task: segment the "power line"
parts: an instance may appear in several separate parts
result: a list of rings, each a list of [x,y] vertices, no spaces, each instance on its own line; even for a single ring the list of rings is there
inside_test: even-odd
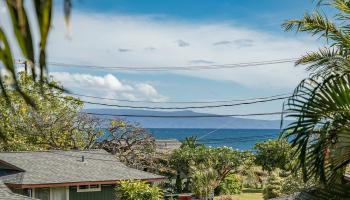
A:
[[[253,101],[249,102],[245,102],[230,104],[212,105],[198,106],[194,106],[174,107],[164,107],[152,106],[154,107],[148,106],[131,106],[127,105],[111,104],[106,103],[94,102],[83,100],[79,100],[87,104],[96,105],[98,105],[112,107],[126,108],[139,109],[159,110],[176,110],[195,109],[212,108],[227,107],[231,107],[243,105],[248,105],[252,104],[269,102],[274,101],[286,99],[288,97],[276,97],[278,98],[274,98],[262,100]]]
[[[112,104],[97,102],[93,102],[79,99],[77,100],[87,104],[104,106],[113,107],[124,108],[139,109],[158,110],[181,110],[190,109],[209,108],[229,107],[231,107],[243,105],[248,105],[252,104],[269,102],[273,101],[282,100],[288,98],[289,98],[289,96],[285,96],[283,97],[279,97],[267,99],[268,98],[265,99],[247,102],[243,102],[230,104],[208,105],[202,106],[194,106],[174,107],[162,107],[152,106],[154,107],[148,106],[136,106],[126,105]],[[57,97],[55,98],[65,99],[68,97],[64,96],[59,96],[52,94],[45,94],[46,96]]]
[[[240,114],[235,114],[219,115],[213,114],[193,115],[147,115],[127,114],[112,114],[100,113],[88,112],[84,112],[85,114],[97,116],[101,116],[120,117],[135,117],[154,118],[213,118],[232,117],[238,117],[257,116],[264,116],[279,115],[286,114],[286,112],[278,112],[260,113]]]
[[[221,141],[226,142],[224,141],[235,140],[240,141],[248,139],[258,139],[270,137],[275,137],[279,135],[277,134],[263,134],[261,135],[244,136],[232,137],[215,138],[202,139],[198,139],[198,141],[204,142]]]
[[[81,97],[85,97],[90,98],[103,100],[118,101],[122,102],[139,103],[154,103],[161,104],[159,103],[166,104],[204,104],[209,103],[207,104],[214,103],[218,103],[237,102],[248,101],[261,100],[268,99],[272,98],[285,96],[285,98],[289,98],[291,95],[291,93],[283,93],[275,95],[270,96],[258,97],[243,99],[238,99],[222,100],[202,101],[154,101],[138,100],[134,100],[120,99],[112,98],[100,97],[89,95],[80,94],[69,92],[65,94]]]
[[[217,128],[214,130],[208,132],[198,138],[198,140],[204,139],[203,138],[208,136],[209,135],[218,131],[224,128],[228,123],[227,121],[226,123],[225,123],[218,128]]]
[[[200,70],[223,69],[227,69],[242,68],[258,66],[269,65],[288,63],[294,63],[298,58],[286,58],[288,59],[267,60],[263,61],[247,62],[237,63],[223,64],[201,65],[175,66],[153,67],[149,67],[127,66],[114,66],[98,65],[80,64],[60,62],[48,62],[49,65],[63,67],[87,68],[93,69],[112,70],[138,71],[172,71],[181,70],[179,71],[186,70]],[[20,60],[17,63],[22,64],[25,62]]]

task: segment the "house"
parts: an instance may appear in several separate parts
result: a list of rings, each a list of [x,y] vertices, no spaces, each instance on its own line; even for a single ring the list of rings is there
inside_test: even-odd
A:
[[[180,148],[180,147],[182,143],[176,139],[158,139],[154,141],[156,142],[155,143],[157,152],[164,153],[168,153]]]
[[[1,180],[0,183],[0,200],[38,200],[30,197],[29,197],[21,195],[14,193],[8,188],[7,187]]]
[[[4,152],[0,153],[0,179],[11,191],[8,192],[14,193],[43,200],[110,200],[115,199],[115,189],[117,181],[124,180],[144,180],[148,182],[159,182],[164,180],[164,177],[150,173],[130,168],[120,162],[112,155],[103,150],[90,150],[88,151],[51,151],[29,152]]]

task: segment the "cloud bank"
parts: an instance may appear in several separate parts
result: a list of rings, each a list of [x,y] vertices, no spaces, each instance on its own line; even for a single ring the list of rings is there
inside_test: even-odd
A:
[[[54,79],[65,85],[74,92],[78,91],[80,94],[96,96],[100,97],[121,99],[136,100],[164,101],[167,99],[165,96],[160,95],[156,89],[150,84],[146,83],[138,83],[128,84],[121,81],[115,76],[111,74],[108,74],[104,76],[97,76],[89,74],[76,73],[60,72],[53,72],[49,74],[54,78]]]
[[[167,66],[185,66],[199,63],[194,61],[207,61],[211,63],[221,64],[290,58],[298,57],[309,50],[316,49],[318,44],[308,39],[283,37],[277,34],[258,31],[223,22],[213,23],[191,23],[169,19],[163,20],[149,16],[138,16],[88,13],[73,11],[71,40],[64,39],[65,31],[62,15],[58,12],[54,18],[54,27],[49,39],[49,60],[72,63],[117,66],[158,67]],[[293,88],[305,75],[303,69],[294,67],[293,63],[270,66],[263,66],[232,70],[184,71],[171,72],[190,76],[194,76],[216,80],[233,81],[249,87]]]
[[[260,61],[298,57],[306,52],[317,48],[318,44],[311,40],[299,37],[284,37],[279,34],[260,31],[250,28],[246,28],[230,22],[188,22],[165,17],[153,16],[125,15],[109,13],[96,13],[73,10],[70,36],[68,40],[61,9],[54,11],[53,24],[48,43],[48,60],[54,62],[111,66],[151,67],[223,64]],[[180,71],[168,72],[182,75],[198,77],[219,81],[229,81],[237,83],[249,88],[269,88],[278,90],[294,88],[299,81],[306,75],[302,68],[295,68],[292,63],[244,68],[217,70]],[[67,72],[56,72],[52,73],[63,85],[97,95],[117,97],[124,97],[130,99],[142,99],[157,100],[167,98],[157,92],[156,87],[144,82],[140,82],[133,84],[127,84],[113,75],[108,73],[102,76],[98,76],[94,73],[88,74],[78,69],[71,70],[67,68]],[[6,17],[6,10],[0,7],[0,18]],[[38,44],[38,33],[36,33],[35,43]],[[146,72],[131,72],[135,73],[143,73],[147,76]],[[9,25],[3,22],[10,31]]]

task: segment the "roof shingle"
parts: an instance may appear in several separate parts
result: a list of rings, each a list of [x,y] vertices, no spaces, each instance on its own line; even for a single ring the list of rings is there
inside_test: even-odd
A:
[[[164,177],[150,173],[130,168],[121,163],[112,155],[103,150],[91,150],[87,151],[53,151],[31,152],[16,152],[0,153],[0,160],[4,161],[24,170],[25,172],[1,169],[0,172],[0,179],[9,184],[45,184],[68,183],[80,182],[101,181],[110,181],[136,179],[148,180],[151,179],[162,179]],[[85,161],[81,161],[83,157]]]
[[[33,198],[32,198],[17,194],[14,193],[9,189],[7,187],[4,183],[0,181],[0,200],[37,200]]]

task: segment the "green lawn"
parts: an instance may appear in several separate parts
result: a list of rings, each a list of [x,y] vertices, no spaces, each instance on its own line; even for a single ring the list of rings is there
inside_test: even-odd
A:
[[[263,196],[262,193],[243,193],[239,195],[235,195],[236,198],[237,196],[237,200],[263,200]]]
[[[261,190],[251,189],[244,189],[242,194],[237,195],[233,195],[234,199],[235,200],[263,200],[263,195]]]

